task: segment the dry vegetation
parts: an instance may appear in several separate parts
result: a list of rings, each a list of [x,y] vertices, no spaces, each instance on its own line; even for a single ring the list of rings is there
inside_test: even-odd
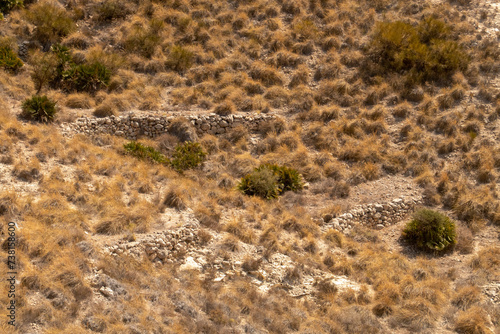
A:
[[[500,282],[500,204],[498,187],[500,175],[500,60],[498,7],[489,1],[305,0],[274,0],[218,1],[209,0],[89,1],[41,1],[0,1],[5,18],[0,21],[0,242],[4,243],[7,221],[18,222],[18,333],[376,333],[500,333],[500,305],[482,293],[484,285]],[[354,190],[361,185],[398,175],[415,181],[428,206],[445,213],[457,221],[457,245],[445,255],[423,254],[382,232],[358,228],[348,235],[322,228],[323,221],[347,209]],[[182,116],[170,126],[170,133],[154,140],[139,140],[160,156],[174,157],[179,143],[197,141],[207,154],[202,165],[179,173],[183,168],[136,158],[126,153],[123,139],[106,135],[62,137],[58,125],[85,114],[101,117],[133,111],[173,109],[216,112],[222,116],[238,112],[277,113],[286,120],[265,125],[257,135],[239,127],[224,135],[198,137]],[[201,273],[180,270],[178,263],[158,265],[150,261],[104,254],[103,249],[108,240],[128,240],[172,226],[171,212],[192,214],[202,226],[197,235],[209,261],[241,259],[241,272],[217,281],[217,270],[209,262]],[[265,163],[297,169],[309,187],[271,200],[246,196],[236,190],[240,179]],[[58,103],[55,124],[39,124],[18,119],[23,101],[39,93]],[[294,262],[279,283],[263,293],[254,283],[263,275],[261,267],[277,254],[287,255]],[[323,274],[314,282],[314,293],[294,298],[287,291],[317,270]],[[347,289],[324,278],[328,275],[343,275],[358,285]],[[6,284],[0,284],[0,305],[7,305]],[[107,299],[99,292],[101,287],[111,287],[116,295]],[[12,330],[2,319],[0,333]],[[247,253],[251,247],[261,247],[259,255]],[[0,257],[6,258],[3,244]]]

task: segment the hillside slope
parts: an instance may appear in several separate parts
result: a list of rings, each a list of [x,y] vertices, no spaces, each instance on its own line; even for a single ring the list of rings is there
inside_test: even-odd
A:
[[[0,114],[0,256],[8,272],[9,222],[16,222],[16,326],[0,321],[0,332],[45,333],[500,333],[500,158],[499,5],[493,1],[448,1],[254,0],[219,2],[205,0],[119,1],[0,1]],[[423,207],[442,212],[456,222],[456,244],[446,252],[426,252],[405,242],[402,232],[415,210]],[[46,123],[28,119],[26,101],[37,94],[57,103],[55,120]],[[203,117],[211,113],[232,121],[235,115],[265,120],[253,127],[248,123],[203,131],[189,116]],[[112,134],[86,130],[75,121],[84,115],[96,124],[115,124],[119,116],[138,131],[137,144],[120,128]],[[150,132],[127,117],[170,117],[169,122]],[[9,284],[0,284],[0,305],[10,305]],[[253,183],[255,197],[240,190]]]

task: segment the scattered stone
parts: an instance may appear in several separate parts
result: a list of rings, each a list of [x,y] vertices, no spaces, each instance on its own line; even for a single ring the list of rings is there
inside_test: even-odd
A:
[[[114,296],[114,293],[112,289],[108,287],[103,286],[98,290],[102,293],[101,294],[108,298],[110,298]]]
[[[196,262],[193,258],[194,257],[187,257],[184,264],[179,267],[180,270],[202,270],[202,266]]]

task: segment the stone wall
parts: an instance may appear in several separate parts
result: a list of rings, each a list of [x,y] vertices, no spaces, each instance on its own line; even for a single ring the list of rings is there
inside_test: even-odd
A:
[[[74,122],[67,125],[68,130],[89,135],[95,134],[106,133],[124,137],[135,140],[142,136],[153,138],[168,132],[168,127],[171,122],[180,116],[133,115],[127,116],[113,116],[101,118],[89,117],[83,117],[79,118]],[[264,124],[276,119],[275,115],[258,114],[236,115],[220,116],[211,112],[210,114],[182,116],[189,121],[196,130],[198,135],[209,134],[217,135],[225,133],[229,130],[240,125],[249,131],[258,131]]]
[[[106,252],[113,256],[126,255],[141,258],[145,257],[154,262],[165,263],[182,262],[187,253],[200,247],[200,241],[198,235],[199,221],[188,223],[178,228],[141,236],[138,240],[132,241],[120,240],[117,244],[106,247]],[[357,224],[377,229],[381,229],[397,223],[405,218],[414,211],[415,207],[419,206],[422,202],[422,197],[414,197],[410,198],[398,198],[383,204],[369,204],[358,206],[348,212],[344,213],[337,217],[330,220],[323,225],[324,230],[334,228],[342,232],[347,233]]]
[[[106,251],[113,256],[123,255],[127,255],[135,257],[139,259],[145,255],[153,262],[169,263],[178,262],[182,260],[185,254],[189,251],[197,248],[199,242],[197,233],[199,226],[196,224],[189,223],[181,227],[173,230],[167,230],[146,235],[135,241],[129,241],[121,240],[117,244],[107,247]]]
[[[356,207],[348,212],[344,213],[337,217],[330,220],[324,224],[324,228],[334,228],[340,231],[345,232],[353,228],[356,223],[370,228],[381,229],[397,223],[405,218],[414,211],[415,208],[422,203],[422,197],[409,197],[407,198],[398,198],[386,203],[377,203],[362,205]]]

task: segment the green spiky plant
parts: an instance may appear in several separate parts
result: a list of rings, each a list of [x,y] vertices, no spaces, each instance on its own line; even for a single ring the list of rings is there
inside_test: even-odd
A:
[[[24,101],[22,105],[22,112],[21,116],[26,119],[33,120],[46,123],[53,121],[54,118],[57,112],[56,103],[47,98],[47,96],[41,96],[35,95],[30,98]]]

